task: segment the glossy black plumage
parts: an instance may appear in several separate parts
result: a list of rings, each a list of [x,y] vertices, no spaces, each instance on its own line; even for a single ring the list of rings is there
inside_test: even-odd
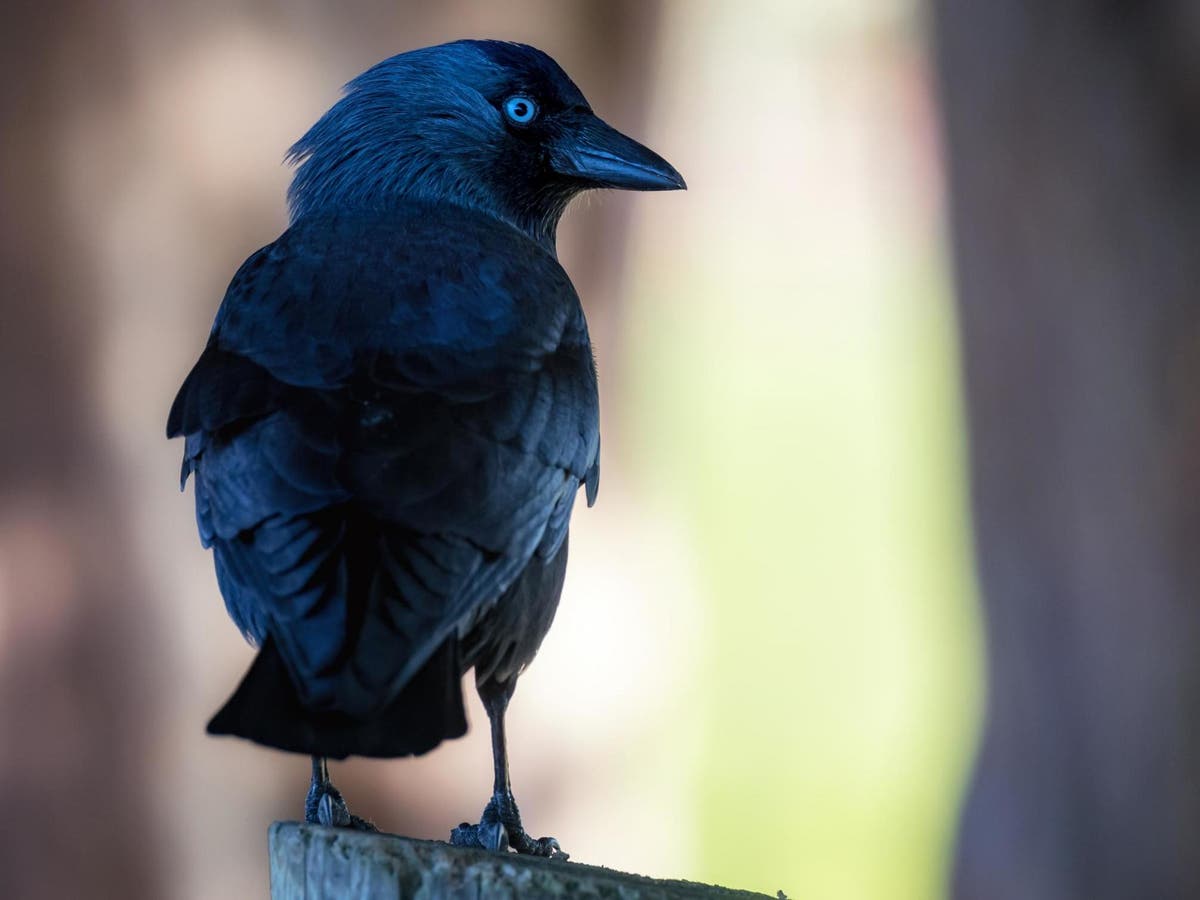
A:
[[[307,217],[249,260],[230,287],[205,352],[180,392],[170,418],[169,434],[189,434],[185,467],[195,467],[198,522],[203,540],[214,549],[220,584],[233,620],[257,643],[271,637],[305,707],[365,718],[388,704],[437,648],[464,635],[469,625],[514,582],[532,557],[551,559],[563,541],[577,485],[597,481],[598,423],[596,382],[582,308],[555,259],[519,232],[471,210],[414,202],[390,210]],[[394,730],[391,756],[412,752],[401,730]],[[316,737],[306,752],[337,756]]]
[[[587,188],[676,189],[684,182],[664,160],[599,120],[569,78],[546,54],[522,45],[469,41],[394,56],[354,79],[344,96],[292,149],[291,225],[277,240],[247,258],[228,288],[205,349],[180,390],[169,415],[168,436],[186,436],[182,479],[193,477],[200,537],[212,549],[221,591],[232,620],[261,648],[254,665],[209,729],[315,756],[307,816],[342,824],[353,822],[319,757],[397,756],[425,752],[466,729],[459,679],[472,666],[492,724],[497,788],[480,825],[456,829],[456,841],[554,855],[558,844],[525,836],[508,783],[502,718],[517,677],[534,655],[554,616],[565,573],[569,518],[581,484],[590,505],[597,492],[599,440],[596,372],[582,306],[554,251],[556,221],[571,198]],[[519,122],[507,111],[515,97],[525,115]]]

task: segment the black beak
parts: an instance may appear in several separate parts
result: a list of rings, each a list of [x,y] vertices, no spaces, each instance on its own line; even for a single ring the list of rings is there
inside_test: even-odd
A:
[[[594,115],[584,113],[556,141],[551,154],[551,166],[559,174],[586,182],[589,187],[599,187],[649,191],[686,189],[686,182],[669,163],[644,146],[619,132]]]

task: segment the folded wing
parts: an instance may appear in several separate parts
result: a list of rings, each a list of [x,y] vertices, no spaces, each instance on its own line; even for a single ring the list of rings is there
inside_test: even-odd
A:
[[[305,219],[247,261],[230,286],[205,352],[181,389],[169,417],[168,434],[187,436],[183,477],[194,471],[198,521],[203,541],[214,550],[219,581],[231,616],[258,643],[272,639],[305,706],[363,716],[390,702],[430,658],[512,583],[535,553],[549,559],[563,540],[576,489],[584,481],[594,493],[598,436],[594,369],[579,300],[556,262],[515,230],[463,211],[415,208],[405,216]]]

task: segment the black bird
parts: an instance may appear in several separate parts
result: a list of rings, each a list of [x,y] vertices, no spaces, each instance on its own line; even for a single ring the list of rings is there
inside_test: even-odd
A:
[[[289,192],[290,226],[277,240],[250,256],[232,279],[204,350],[169,411],[168,437],[186,436],[182,481],[192,473],[201,541],[211,549],[228,613],[260,651],[239,688],[209,724],[209,733],[234,735],[313,757],[313,778],[306,802],[307,821],[372,827],[351,814],[327,775],[326,757],[419,755],[466,731],[460,678],[471,667],[492,728],[496,786],[479,824],[454,828],[454,843],[563,857],[554,838],[531,839],[522,826],[508,777],[503,716],[519,675],[534,656],[556,612],[566,566],[568,522],[579,485],[594,502],[599,476],[598,383],[583,309],[555,254],[556,225],[569,200],[588,188],[668,190],[686,187],[670,164],[597,118],[578,89],[552,58],[529,46],[492,41],[463,41],[393,56],[351,81],[344,96],[289,151],[298,167]]]

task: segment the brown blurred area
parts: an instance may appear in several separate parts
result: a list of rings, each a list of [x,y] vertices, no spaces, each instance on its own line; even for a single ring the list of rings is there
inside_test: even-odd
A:
[[[157,631],[127,522],[131,514],[99,415],[94,379],[103,313],[90,293],[97,272],[88,242],[79,240],[58,171],[64,121],[88,105],[111,108],[120,103],[129,81],[112,19],[91,3],[6,5],[0,27],[2,145],[0,247],[5,284],[0,298],[0,590],[4,603],[0,611],[0,790],[9,809],[0,846],[6,894],[22,897],[85,896],[101,884],[110,896],[153,897],[164,893],[155,858],[159,843],[158,815],[145,774],[153,753],[147,723],[164,699],[153,683]],[[140,834],[145,853],[129,839]]]

